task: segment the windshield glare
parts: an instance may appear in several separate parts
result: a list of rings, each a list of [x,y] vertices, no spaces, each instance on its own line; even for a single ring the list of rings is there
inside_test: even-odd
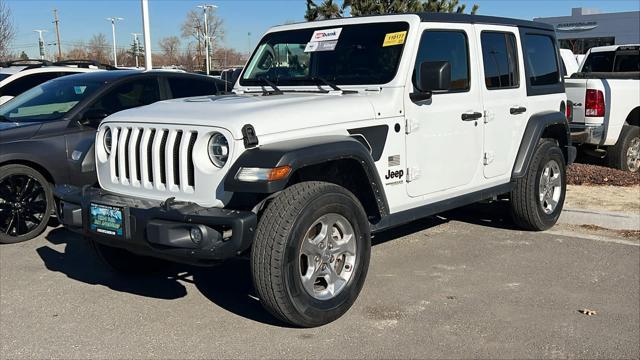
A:
[[[102,85],[98,82],[88,82],[64,80],[60,79],[58,80],[50,81],[35,87],[16,97],[7,103],[0,107],[0,116],[10,121],[20,122],[39,121],[46,121],[55,120],[61,118],[82,100],[88,96]]]
[[[318,78],[326,80],[338,85],[386,84],[395,77],[404,47],[409,24],[405,22],[393,22],[391,23],[374,23],[294,30],[269,33],[261,41],[248,64],[240,82],[241,86],[263,86],[264,82],[259,79],[267,79],[278,85],[319,85]],[[326,30],[330,40],[326,41],[310,41],[313,37],[318,38],[319,30]]]

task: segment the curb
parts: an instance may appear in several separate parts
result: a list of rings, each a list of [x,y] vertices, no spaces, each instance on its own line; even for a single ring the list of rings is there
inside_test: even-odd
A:
[[[578,209],[563,209],[558,222],[563,224],[578,225],[593,225],[612,230],[640,230],[640,214],[636,214],[615,212],[608,212],[592,210]]]

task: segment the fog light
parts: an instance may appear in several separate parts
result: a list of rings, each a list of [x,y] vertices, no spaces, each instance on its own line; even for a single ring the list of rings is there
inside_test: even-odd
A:
[[[191,240],[194,244],[198,245],[202,242],[204,235],[201,229],[197,227],[192,227],[190,230],[190,234]]]

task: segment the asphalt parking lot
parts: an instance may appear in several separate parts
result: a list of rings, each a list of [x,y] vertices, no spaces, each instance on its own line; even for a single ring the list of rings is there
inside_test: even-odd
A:
[[[287,328],[264,312],[253,293],[247,261],[241,260],[206,269],[175,265],[156,277],[125,278],[108,272],[95,258],[82,239],[60,228],[53,229],[33,241],[0,247],[0,358],[260,358],[468,358],[472,357],[493,358],[640,358],[640,248],[638,240],[576,234],[559,228],[546,233],[529,233],[510,229],[510,223],[478,206],[437,218],[430,218],[376,236],[368,278],[359,300],[343,318],[324,327],[312,329]],[[595,316],[582,315],[578,309],[595,309]]]

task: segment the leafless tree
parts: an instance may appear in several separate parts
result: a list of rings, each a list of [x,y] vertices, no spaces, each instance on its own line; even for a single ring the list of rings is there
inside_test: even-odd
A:
[[[10,9],[4,1],[0,0],[0,61],[9,55],[9,47],[15,35],[15,29],[13,23]]]
[[[180,39],[176,36],[171,36],[161,39],[159,42],[160,49],[161,49],[167,63],[166,65],[176,65],[178,59],[180,44],[181,44]]]
[[[196,10],[192,10],[187,13],[187,15],[181,26],[181,36],[196,42],[197,46],[197,61],[200,65],[204,61],[200,60],[204,58],[204,17],[202,11]],[[223,20],[216,15],[215,8],[207,8],[207,17],[208,33],[211,39],[211,45],[214,50],[216,47],[216,43],[222,40],[224,35]]]
[[[80,42],[72,48],[68,50],[64,53],[64,57],[67,59],[88,59],[89,57],[87,53],[86,47],[84,43]]]
[[[109,43],[107,42],[106,37],[103,33],[93,35],[91,39],[88,44],[88,51],[87,55],[93,60],[103,63],[108,63],[112,57],[109,50],[111,47]]]

